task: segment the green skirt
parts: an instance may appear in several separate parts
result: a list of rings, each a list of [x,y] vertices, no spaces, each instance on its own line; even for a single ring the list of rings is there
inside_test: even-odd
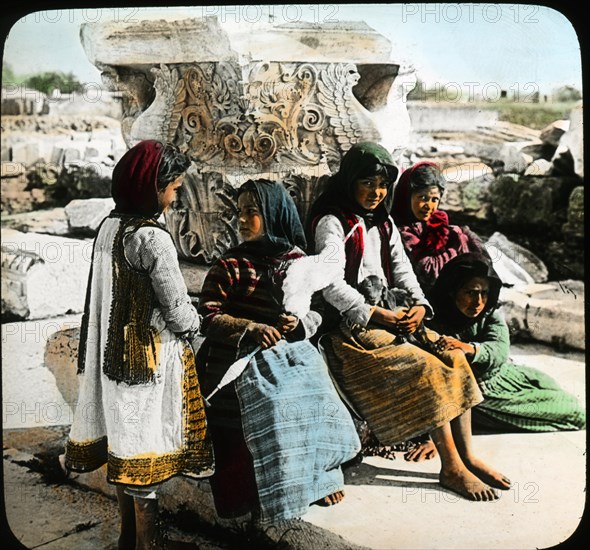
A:
[[[473,427],[483,431],[540,432],[581,430],[586,428],[586,417],[585,410],[575,396],[563,390],[552,377],[534,368],[510,363],[505,363],[493,371],[484,379],[477,380],[485,400],[472,410]]]

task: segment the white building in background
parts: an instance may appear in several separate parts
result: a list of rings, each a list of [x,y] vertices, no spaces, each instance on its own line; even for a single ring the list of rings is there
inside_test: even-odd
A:
[[[13,115],[32,115],[47,114],[47,97],[44,93],[34,89],[28,88],[21,84],[3,84],[1,90],[1,114],[6,116]]]

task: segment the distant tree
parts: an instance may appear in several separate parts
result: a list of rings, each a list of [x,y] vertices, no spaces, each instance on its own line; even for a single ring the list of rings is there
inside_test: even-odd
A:
[[[33,75],[27,78],[24,83],[28,87],[40,91],[48,95],[52,94],[54,90],[58,90],[62,93],[70,93],[83,91],[83,86],[78,80],[73,73],[65,73],[57,71],[58,72],[46,72],[39,74]]]
[[[408,93],[407,98],[409,100],[425,100],[432,99],[436,94],[436,90],[429,90],[424,82],[418,77],[416,81],[416,86]]]
[[[574,87],[569,85],[565,85],[555,90],[553,96],[555,101],[562,102],[579,101],[582,97],[581,93]]]
[[[4,63],[2,69],[2,83],[4,86],[17,83],[17,78],[11,66],[7,63]]]

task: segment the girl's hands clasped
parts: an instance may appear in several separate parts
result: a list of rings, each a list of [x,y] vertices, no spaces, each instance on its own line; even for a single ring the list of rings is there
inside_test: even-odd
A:
[[[426,313],[425,307],[420,305],[415,305],[408,310],[406,315],[398,322],[397,326],[399,330],[402,334],[411,334],[417,330],[423,319]]]
[[[457,349],[463,351],[468,358],[474,356],[476,352],[475,346],[471,343],[467,343],[460,340],[451,336],[442,336],[437,340],[435,345],[438,351],[456,350]]]
[[[293,315],[281,314],[279,317],[277,327],[275,327],[262,323],[250,323],[247,328],[248,334],[260,345],[265,349],[273,346],[281,339],[283,334],[290,332],[296,328],[299,322],[299,318]]]
[[[370,319],[377,323],[394,329],[401,334],[411,334],[416,330],[422,321],[426,313],[424,306],[416,305],[409,309],[405,308],[399,308],[393,311],[388,309],[376,306]]]
[[[247,332],[257,344],[261,345],[265,349],[271,347],[277,343],[282,337],[281,333],[275,327],[262,323],[253,323],[248,324]]]

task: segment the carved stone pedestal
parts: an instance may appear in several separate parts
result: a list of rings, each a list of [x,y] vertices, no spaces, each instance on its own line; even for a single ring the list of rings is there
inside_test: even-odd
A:
[[[194,166],[186,176],[183,195],[165,218],[182,257],[206,265],[237,241],[235,197],[236,188],[247,179],[264,178],[281,182],[291,191],[304,224],[310,204],[329,175],[337,170],[342,156],[356,141],[378,141],[395,155],[403,149],[410,126],[404,98],[416,83],[413,68],[391,60],[391,43],[362,22],[340,22],[331,24],[247,25],[231,28],[222,26],[215,17],[200,19],[87,24],[82,27],[82,43],[89,58],[102,72],[104,80],[111,89],[125,92],[122,131],[129,147],[141,139],[157,139],[177,144],[194,158]]]

